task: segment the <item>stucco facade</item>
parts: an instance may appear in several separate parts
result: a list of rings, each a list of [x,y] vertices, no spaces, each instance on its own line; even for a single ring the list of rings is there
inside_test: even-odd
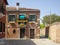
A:
[[[50,26],[49,35],[49,36],[51,39],[52,40],[56,42],[59,42],[60,44],[60,22],[57,22],[55,23]]]
[[[5,34],[5,38],[13,38],[22,39],[20,38],[28,39],[35,38],[39,38],[40,34],[40,27],[39,29],[40,21],[40,10],[36,9],[24,8],[19,7],[17,11],[17,7],[8,7],[6,8],[7,10],[6,21]],[[9,16],[10,15],[15,15],[16,18],[15,21],[10,21],[8,20]],[[29,21],[29,15],[34,15],[36,19],[33,19],[37,21]],[[19,15],[25,15],[26,17],[24,21],[24,19],[20,20],[19,19]],[[34,18],[34,17],[33,16],[33,18]],[[30,19],[31,19],[31,18],[30,17]],[[25,23],[25,24],[24,25],[24,23]],[[21,24],[22,24],[22,25],[21,26]]]
[[[5,28],[6,16],[6,5],[8,5],[7,0],[0,0],[0,38],[5,38]]]

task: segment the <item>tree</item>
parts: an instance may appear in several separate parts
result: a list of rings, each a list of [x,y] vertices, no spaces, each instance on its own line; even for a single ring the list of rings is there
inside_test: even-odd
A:
[[[40,27],[41,29],[45,27],[45,25],[44,24],[40,24]]]
[[[55,14],[50,14],[52,15],[47,15],[43,17],[43,20],[42,20],[44,24],[46,23],[47,24],[51,24],[55,22],[60,22],[60,16],[59,16]]]
[[[60,22],[60,17],[59,15],[57,21]]]

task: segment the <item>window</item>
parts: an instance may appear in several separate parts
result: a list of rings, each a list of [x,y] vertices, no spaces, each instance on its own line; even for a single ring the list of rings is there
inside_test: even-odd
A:
[[[36,15],[29,15],[29,21],[36,21]]]
[[[26,17],[25,15],[19,15],[19,19],[23,20],[27,18]]]
[[[14,15],[8,15],[8,21],[15,21],[16,20],[16,16]]]
[[[5,32],[5,24],[3,22],[2,26],[3,24],[3,32]]]
[[[3,13],[4,15],[5,11],[5,4],[4,6],[1,2],[0,4],[0,13]]]
[[[2,22],[0,22],[0,32],[2,32]]]
[[[1,22],[0,23],[0,31],[1,33],[3,29],[3,32],[5,32],[5,24]]]

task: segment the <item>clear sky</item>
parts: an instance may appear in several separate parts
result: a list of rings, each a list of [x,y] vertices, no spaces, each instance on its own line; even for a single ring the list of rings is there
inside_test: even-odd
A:
[[[54,14],[60,15],[60,0],[7,0],[9,4],[9,6],[16,6],[16,3],[19,2],[20,3],[20,7],[31,8],[39,9],[41,12],[40,18],[41,18],[46,15],[50,14],[50,10],[51,8],[51,13]]]

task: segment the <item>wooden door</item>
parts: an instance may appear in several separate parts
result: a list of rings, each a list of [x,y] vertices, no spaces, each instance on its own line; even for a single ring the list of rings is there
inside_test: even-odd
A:
[[[30,38],[33,39],[34,37],[34,29],[30,29]]]
[[[4,38],[5,36],[5,24],[1,22],[0,23],[0,38]]]
[[[25,34],[25,29],[20,29],[20,38],[24,38]]]

